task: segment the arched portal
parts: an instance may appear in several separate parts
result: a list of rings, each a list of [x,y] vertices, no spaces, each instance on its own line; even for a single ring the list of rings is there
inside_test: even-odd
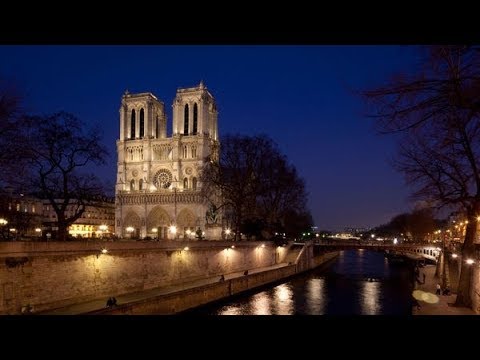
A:
[[[194,233],[196,229],[196,217],[193,212],[189,209],[184,209],[179,212],[177,219],[177,228],[180,236],[184,238],[194,238]]]
[[[132,210],[129,210],[123,220],[123,226],[122,233],[127,235],[126,236],[126,237],[131,238],[138,238],[140,235],[141,220],[139,215]]]
[[[168,228],[171,224],[172,220],[166,211],[160,206],[155,206],[149,213],[147,219],[147,235],[157,239],[167,239],[168,233]]]

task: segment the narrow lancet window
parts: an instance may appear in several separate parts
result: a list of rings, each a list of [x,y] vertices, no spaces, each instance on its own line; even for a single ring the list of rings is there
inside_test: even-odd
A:
[[[184,110],[184,135],[188,135],[189,119],[189,108],[188,104],[186,104]]]

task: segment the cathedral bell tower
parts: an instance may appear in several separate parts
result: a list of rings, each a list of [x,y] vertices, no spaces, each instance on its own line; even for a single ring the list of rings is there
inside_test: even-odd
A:
[[[218,140],[217,111],[215,100],[202,81],[197,87],[178,89],[173,104],[172,136],[168,137],[164,104],[151,93],[123,94],[120,109],[120,136],[117,143],[116,222],[116,233],[120,238],[195,239],[194,235],[199,229],[206,232],[208,205],[201,199],[199,178],[204,159],[210,155],[218,156],[219,145]],[[221,238],[221,226],[215,222],[216,229],[220,227],[220,234],[213,233],[207,234],[207,239]]]
[[[204,135],[208,138],[218,142],[217,111],[215,101],[213,97],[204,85],[202,80],[198,87],[188,88],[178,88],[176,96],[173,105],[173,135],[191,136],[200,135]]]

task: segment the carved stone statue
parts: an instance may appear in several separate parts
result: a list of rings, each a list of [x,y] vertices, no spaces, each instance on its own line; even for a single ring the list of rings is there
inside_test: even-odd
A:
[[[206,220],[207,224],[216,224],[218,219],[218,210],[215,204],[211,203],[209,208],[206,213]]]

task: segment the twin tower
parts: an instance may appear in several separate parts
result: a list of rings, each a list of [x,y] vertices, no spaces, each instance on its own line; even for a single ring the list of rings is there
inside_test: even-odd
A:
[[[117,166],[115,230],[117,236],[124,238],[181,239],[194,239],[199,229],[203,234],[206,230],[205,214],[209,207],[201,199],[199,176],[204,159],[211,154],[218,156],[219,147],[217,117],[218,113],[214,98],[202,81],[197,87],[187,88],[179,88],[173,103],[172,136],[167,136],[167,119],[164,103],[151,93],[123,94],[120,110],[120,137],[117,141],[118,162]],[[211,238],[220,237],[221,230],[207,235]]]

